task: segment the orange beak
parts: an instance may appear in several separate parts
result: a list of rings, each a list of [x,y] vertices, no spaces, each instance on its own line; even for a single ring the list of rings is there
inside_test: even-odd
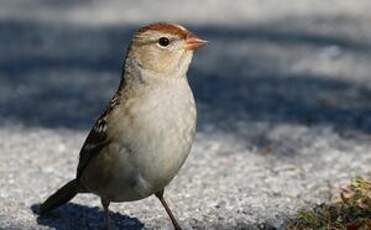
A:
[[[191,33],[189,33],[186,38],[186,43],[185,45],[186,49],[190,50],[194,50],[208,43],[208,41],[202,39],[195,35]]]

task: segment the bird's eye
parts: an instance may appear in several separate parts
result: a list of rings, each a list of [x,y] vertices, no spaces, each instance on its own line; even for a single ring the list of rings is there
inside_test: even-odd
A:
[[[168,46],[170,42],[168,38],[164,37],[161,37],[158,41],[159,45],[163,46],[164,47]]]

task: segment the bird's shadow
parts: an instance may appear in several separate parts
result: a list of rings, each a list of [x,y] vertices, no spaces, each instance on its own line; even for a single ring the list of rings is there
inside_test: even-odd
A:
[[[33,204],[31,207],[32,212],[37,215],[37,222],[39,225],[48,226],[58,230],[77,229],[105,229],[104,220],[104,212],[97,207],[89,207],[73,203],[70,202],[49,213],[46,215],[41,216],[39,212],[40,204]],[[136,230],[143,229],[144,224],[136,218],[130,217],[126,215],[123,215],[117,212],[112,212],[110,213],[112,224],[113,229],[121,229]]]

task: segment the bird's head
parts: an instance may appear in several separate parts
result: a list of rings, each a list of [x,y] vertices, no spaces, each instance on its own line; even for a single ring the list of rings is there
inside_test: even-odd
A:
[[[145,71],[166,76],[180,76],[185,75],[192,58],[194,50],[200,47],[206,43],[206,41],[198,37],[182,26],[176,24],[160,23],[154,23],[140,28],[134,35],[129,49],[127,58],[131,59],[131,63],[133,63]]]

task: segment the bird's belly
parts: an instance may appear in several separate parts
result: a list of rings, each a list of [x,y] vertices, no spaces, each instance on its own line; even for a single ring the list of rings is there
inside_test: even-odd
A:
[[[119,202],[124,201],[141,199],[161,190],[172,180],[182,166],[190,151],[195,132],[195,125],[196,116],[194,104],[190,103],[189,105],[179,106],[180,105],[164,108],[160,108],[143,112],[141,116],[131,121],[131,130],[135,130],[135,132],[126,131],[122,136],[121,145],[115,148],[121,148],[121,151],[111,151],[118,155],[114,157],[116,159],[114,176],[110,184],[110,200]]]
[[[118,202],[142,199],[164,188],[174,177],[182,166],[190,151],[194,133],[194,129],[190,127],[177,134],[171,131],[167,132],[151,133],[161,138],[148,139],[144,144],[138,145],[129,150],[125,147],[120,151],[111,151],[118,155],[113,157],[116,161],[113,168],[112,176],[106,190],[110,200]]]
[[[196,120],[196,110],[192,93],[185,81],[183,83],[159,90],[155,89],[137,101],[133,101],[128,111],[115,110],[112,114],[112,126],[108,128],[115,137],[107,148],[94,159],[94,163],[90,163],[93,173],[87,173],[91,178],[85,180],[96,184],[86,184],[90,191],[114,202],[130,201],[144,198],[163,189],[174,177],[181,167],[190,152],[195,132]]]

